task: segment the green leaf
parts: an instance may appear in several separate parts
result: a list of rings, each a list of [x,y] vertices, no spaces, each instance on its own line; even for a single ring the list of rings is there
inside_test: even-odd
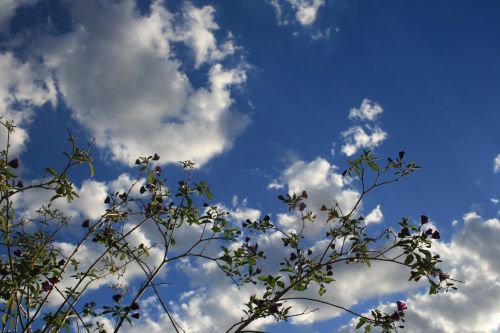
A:
[[[6,314],[5,312],[2,317],[2,324],[5,326],[7,322],[8,316],[7,312]]]
[[[121,261],[125,260],[126,256],[126,255],[123,251],[120,255],[119,260]]]
[[[55,169],[51,168],[46,168],[46,171],[54,176],[57,176],[57,171]]]
[[[8,228],[6,220],[3,216],[0,216],[0,222],[1,220],[2,229],[5,231],[3,232],[8,232]]]
[[[335,281],[335,279],[328,277],[324,277],[322,280],[322,282],[328,284],[334,281]]]
[[[147,180],[148,183],[152,183],[154,179],[154,172],[152,171],[150,171],[148,175]]]
[[[374,162],[372,161],[368,161],[368,165],[369,165],[371,169],[377,172],[381,171],[380,170],[379,166]]]
[[[357,325],[356,324],[356,329],[358,329],[362,327],[366,322],[367,321],[366,318],[362,317],[363,318],[360,318]]]
[[[94,168],[93,164],[89,161],[87,163],[89,167],[90,172],[90,176],[93,177],[94,173]]]
[[[306,286],[305,286],[301,284],[297,284],[299,285],[295,285],[293,288],[293,290],[302,291],[306,290],[307,289]]]

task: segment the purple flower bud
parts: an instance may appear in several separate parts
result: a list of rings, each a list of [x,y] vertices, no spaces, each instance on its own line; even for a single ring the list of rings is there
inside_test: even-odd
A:
[[[156,152],[153,157],[153,161],[154,160],[156,161],[160,159],[160,157]]]
[[[52,290],[53,286],[52,285],[49,281],[44,281],[41,286],[42,286],[42,290],[45,292],[47,292],[51,290]]]
[[[449,278],[449,274],[448,274],[441,272],[439,275],[439,280],[442,281],[447,280]]]
[[[19,161],[17,158],[12,160],[8,163],[8,167],[9,165],[10,167],[15,169],[19,167]]]
[[[53,277],[49,279],[49,282],[53,285],[57,284],[57,283],[61,281],[56,277]]]
[[[391,315],[391,319],[392,319],[396,321],[397,321],[401,320],[401,318],[400,314],[396,311]]]
[[[112,296],[113,301],[115,302],[119,302],[121,300],[122,296],[121,294],[116,294]]]
[[[22,251],[19,249],[18,249],[13,252],[15,256],[20,257],[22,256]]]
[[[260,274],[262,271],[262,269],[261,268],[257,268],[255,272],[256,274]]]
[[[135,313],[131,315],[133,318],[138,319],[140,318],[140,314],[139,313]]]
[[[431,238],[434,239],[440,239],[440,233],[438,231],[434,231],[432,234]]]
[[[16,186],[19,188],[23,188],[24,186],[23,182],[20,180],[18,181]]]
[[[302,201],[299,205],[299,210],[302,211],[308,206],[303,202]]]
[[[403,301],[397,301],[397,303],[398,311],[402,311],[407,309],[408,308],[406,303]]]
[[[422,215],[420,216],[421,224],[423,224],[428,223],[429,219],[426,215]]]
[[[131,310],[139,310],[140,308],[139,304],[137,302],[133,302],[130,307]]]
[[[155,169],[155,173],[160,174],[161,172],[161,167],[160,166],[156,166]]]

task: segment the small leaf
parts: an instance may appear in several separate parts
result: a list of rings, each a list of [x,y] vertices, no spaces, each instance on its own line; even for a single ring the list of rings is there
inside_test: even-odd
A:
[[[380,170],[379,166],[374,162],[372,161],[368,161],[368,165],[369,165],[371,169],[377,172],[381,171]]]

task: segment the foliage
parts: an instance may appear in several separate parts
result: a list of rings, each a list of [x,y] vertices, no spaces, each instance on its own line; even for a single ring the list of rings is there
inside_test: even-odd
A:
[[[316,215],[307,209],[307,191],[278,196],[290,212],[296,213],[301,222],[301,230],[286,230],[273,222],[269,214],[255,221],[248,220],[241,225],[232,222],[226,211],[209,204],[212,194],[206,182],[192,180],[194,164],[190,161],[180,162],[187,175],[174,189],[163,177],[158,154],[137,159],[138,177],[127,191],[110,194],[105,201],[107,208],[99,219],[82,221],[76,244],[70,251],[62,249],[57,241],[74,222],[51,204],[57,200],[65,200],[70,204],[78,195],[68,175],[75,166],[88,164],[91,176],[94,172],[91,153],[92,142],[85,148],[79,148],[75,137],[70,134],[71,151],[66,154],[66,165],[61,171],[48,167],[40,179],[25,186],[16,173],[20,163],[9,155],[9,141],[1,153],[0,166],[1,215],[0,310],[2,314],[2,332],[54,332],[73,330],[104,333],[105,329],[99,318],[114,319],[114,332],[118,332],[125,321],[132,325],[142,315],[138,301],[147,292],[154,293],[177,333],[181,330],[164,301],[169,295],[162,294],[157,286],[156,280],[168,265],[185,258],[199,258],[213,262],[237,285],[252,284],[261,286],[262,293],[251,296],[244,306],[244,316],[226,332],[244,332],[249,325],[260,318],[273,317],[279,322],[307,312],[296,312],[286,302],[293,300],[304,300],[342,309],[360,318],[357,327],[369,332],[373,327],[379,327],[385,332],[391,332],[402,326],[406,303],[399,301],[394,312],[389,314],[376,309],[366,316],[325,300],[326,285],[335,282],[335,268],[342,264],[370,265],[378,260],[408,267],[411,280],[428,279],[431,295],[454,287],[451,278],[437,267],[440,257],[430,251],[433,240],[440,237],[439,232],[426,227],[429,218],[422,214],[419,225],[412,225],[407,218],[402,218],[397,231],[389,229],[374,237],[369,234],[357,210],[364,197],[375,188],[398,181],[420,168],[415,163],[404,161],[404,151],[395,160],[389,159],[383,164],[369,150],[350,163],[342,176],[360,180],[362,191],[355,205],[347,212],[343,212],[338,203],[320,208],[326,213],[327,221],[319,221]],[[120,278],[131,265],[137,265],[145,276],[136,290],[130,290],[120,284],[112,286],[115,291],[107,303],[86,302],[85,293],[90,287],[111,276]],[[284,258],[274,273],[263,272],[259,266],[267,257],[255,240],[266,232],[281,232]],[[147,262],[151,246],[130,243],[130,236],[147,223],[154,226],[162,239],[162,261],[155,266]],[[16,211],[15,198],[23,193],[42,190],[52,193],[51,199],[37,211],[35,217],[25,216]],[[308,223],[324,223],[328,241],[324,248],[313,251],[304,239],[304,231]],[[179,229],[197,226],[203,230],[184,251],[171,255]],[[86,244],[92,244],[100,253],[90,265],[84,265],[76,259]],[[315,286],[319,292],[316,299],[299,294]],[[10,137],[16,127],[10,122],[2,122]],[[214,254],[207,250],[211,246],[220,246],[221,251]],[[50,300],[58,300],[55,307],[48,304]],[[134,220],[131,229],[125,226]],[[134,196],[136,188],[140,195]]]

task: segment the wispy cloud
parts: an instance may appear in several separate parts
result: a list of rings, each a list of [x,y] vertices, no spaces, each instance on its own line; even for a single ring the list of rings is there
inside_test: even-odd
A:
[[[325,0],[269,0],[270,4],[275,8],[277,18],[279,25],[286,25],[292,22],[298,22],[302,26],[307,27],[312,25],[316,20],[319,9],[325,4]],[[292,18],[290,18],[290,13],[292,13]]]

